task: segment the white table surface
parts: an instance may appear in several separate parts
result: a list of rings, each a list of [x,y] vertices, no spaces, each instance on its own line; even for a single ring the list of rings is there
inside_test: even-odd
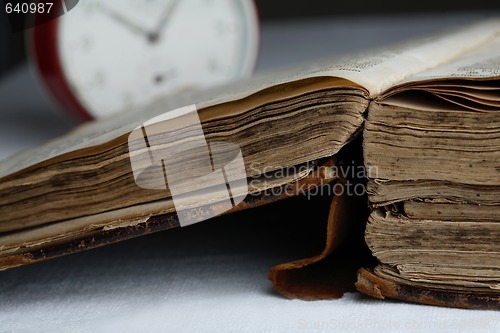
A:
[[[463,310],[375,300],[356,293],[348,293],[341,300],[309,302],[285,299],[273,292],[266,277],[267,270],[273,265],[315,253],[321,249],[321,229],[304,227],[303,221],[283,220],[283,209],[290,214],[305,208],[298,205],[266,207],[256,212],[246,212],[181,229],[172,230],[69,256],[0,273],[0,332],[86,332],[90,331],[159,332],[454,332],[500,332],[500,313],[493,311]],[[262,27],[261,55],[256,71],[262,71],[331,54],[338,55],[379,45],[466,21],[483,13],[404,17],[365,17],[324,19],[313,21],[269,23]],[[69,130],[74,124],[60,115],[43,96],[30,70],[22,67],[0,80],[0,160],[24,148],[36,146]],[[322,223],[313,217],[309,224]]]

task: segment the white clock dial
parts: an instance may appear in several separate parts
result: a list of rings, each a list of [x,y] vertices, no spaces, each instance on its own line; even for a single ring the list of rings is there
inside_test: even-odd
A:
[[[257,50],[257,21],[253,2],[245,0],[86,0],[80,2],[73,10],[60,18],[57,37],[60,61],[65,78],[73,93],[88,113],[95,117],[103,117],[117,112],[126,107],[140,106],[160,95],[219,84],[250,74],[255,62]]]

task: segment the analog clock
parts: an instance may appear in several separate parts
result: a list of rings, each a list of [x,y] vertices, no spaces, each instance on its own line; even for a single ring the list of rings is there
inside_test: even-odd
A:
[[[178,93],[182,91],[203,88],[247,76],[253,71],[258,49],[258,20],[253,2],[249,0],[84,0],[63,16],[46,24],[40,25],[31,30],[31,55],[42,81],[64,110],[86,119],[105,117],[116,113],[125,108],[141,106],[161,95]]]

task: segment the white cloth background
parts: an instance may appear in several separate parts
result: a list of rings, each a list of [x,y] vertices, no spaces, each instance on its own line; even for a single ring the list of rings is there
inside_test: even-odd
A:
[[[348,293],[341,300],[310,302],[285,299],[273,292],[265,274],[272,265],[317,253],[322,248],[321,229],[304,227],[304,223],[313,224],[320,223],[313,218],[309,221],[285,220],[283,210],[292,215],[303,207],[297,204],[274,207],[265,207],[257,212],[246,212],[182,229],[172,230],[69,256],[0,273],[0,332],[111,332],[115,331],[132,332],[334,332],[500,332],[500,313],[492,311],[451,309],[411,304],[388,300],[380,301],[355,293]],[[367,17],[267,24],[262,29],[262,48],[258,71],[332,54],[341,54],[390,42],[468,20],[481,14],[472,14],[406,17]],[[72,125],[68,120],[58,116],[51,104],[44,100],[30,71],[24,67],[0,81],[0,159],[20,150],[37,145],[68,130]]]

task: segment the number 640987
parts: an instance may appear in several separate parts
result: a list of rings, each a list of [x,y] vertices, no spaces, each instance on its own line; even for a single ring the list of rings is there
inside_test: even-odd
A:
[[[22,14],[35,13],[46,14],[50,13],[51,9],[52,9],[53,3],[48,2],[48,3],[34,3],[24,3],[15,3],[17,4],[7,3],[5,9],[7,14],[15,13]]]

